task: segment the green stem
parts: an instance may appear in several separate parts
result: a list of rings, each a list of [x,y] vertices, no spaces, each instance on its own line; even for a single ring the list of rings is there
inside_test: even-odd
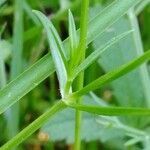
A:
[[[75,109],[76,109],[87,112],[92,113],[99,115],[110,116],[149,116],[150,114],[150,109],[145,108],[141,108],[127,107],[108,107],[92,106],[85,105],[75,104],[71,104],[67,106],[74,108]]]
[[[80,39],[78,48],[79,52],[79,55],[77,56],[80,56],[79,59],[82,59],[78,61],[83,61],[85,58],[85,53],[87,42],[87,34],[88,18],[89,1],[90,0],[82,0],[81,11],[81,16],[80,33]],[[81,130],[81,121],[82,115],[80,111],[78,110],[76,110],[75,121],[75,150],[80,150],[81,144],[81,134],[80,136]],[[77,79],[76,85],[77,83],[77,90],[79,90],[83,88],[84,82],[84,72],[82,72]],[[80,103],[80,99],[76,102],[79,103]]]
[[[140,33],[140,31],[138,21],[134,11],[134,9],[130,9],[130,11],[128,13],[129,18],[131,26],[134,30],[133,35],[132,33],[136,49],[137,54],[138,56],[143,55],[144,52],[141,38]],[[143,89],[144,93],[148,107],[150,107],[150,91],[149,93],[150,86],[150,82],[149,75],[146,63],[144,64],[140,67],[141,80],[143,85],[142,84],[144,91]]]
[[[11,80],[13,79],[21,73],[22,69],[22,60],[23,42],[23,5],[22,0],[15,0],[14,3],[14,10],[15,8],[14,15],[14,19],[13,36],[13,47],[12,54],[11,71]],[[8,139],[10,139],[15,135],[16,135],[19,130],[19,103],[17,103],[5,113],[7,122],[7,129]]]
[[[51,118],[50,117],[54,116],[57,112],[62,110],[66,108],[67,106],[63,103],[64,102],[60,100],[59,102],[58,102],[46,112],[38,118],[32,123],[27,127],[24,129],[18,134],[4,145],[0,148],[0,150],[9,150],[13,148],[14,147],[15,147],[21,143],[31,135],[37,130],[47,121]]]

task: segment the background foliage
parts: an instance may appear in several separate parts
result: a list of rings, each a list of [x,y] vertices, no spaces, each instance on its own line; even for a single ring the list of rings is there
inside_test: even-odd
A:
[[[4,63],[0,61],[0,88],[4,87],[6,84],[33,64],[49,51],[46,35],[39,21],[32,12],[32,9],[40,10],[45,14],[50,17],[62,38],[64,41],[68,36],[68,22],[67,11],[69,7],[72,10],[76,23],[78,29],[80,18],[79,16],[80,0],[44,0],[40,1],[26,0],[21,1],[19,0],[0,0],[0,60],[5,60]],[[150,41],[150,18],[150,5],[147,5],[139,14],[133,13],[132,10],[116,22],[88,46],[87,56],[91,53],[99,48],[111,38],[133,28],[137,32],[130,34],[123,40],[113,46],[103,53],[98,61],[94,63],[91,67],[86,70],[85,81],[85,85],[89,83],[101,75],[110,71],[119,66],[126,63],[141,54],[141,50],[148,50]],[[130,117],[108,117],[91,115],[87,113],[84,113],[83,118],[83,122],[81,135],[82,139],[82,149],[91,150],[106,149],[111,150],[118,149],[131,149],[136,150],[146,148],[149,146],[145,137],[149,136],[149,118],[143,117],[134,117],[134,119]],[[32,91],[25,96],[22,101],[12,107],[0,116],[0,134],[0,145],[2,145],[39,116],[60,97],[60,95],[57,78],[55,73],[52,75]],[[84,97],[84,103],[88,104],[92,103],[97,105],[106,106],[112,105],[115,106],[135,106],[146,107],[150,105],[148,101],[150,97],[150,94],[148,90],[150,85],[148,80],[146,80],[148,74],[144,72],[144,64],[143,67],[139,68],[109,84]],[[32,149],[36,150],[43,149],[47,150],[48,149],[65,149],[69,150],[73,148],[74,134],[74,110],[68,109],[58,114],[49,122],[48,122],[39,130],[16,149]],[[90,20],[94,17],[96,12],[102,11],[112,0],[93,0],[90,4]],[[2,74],[4,68],[6,71],[6,75]],[[10,92],[7,97],[11,96]],[[94,102],[90,101],[94,98]]]

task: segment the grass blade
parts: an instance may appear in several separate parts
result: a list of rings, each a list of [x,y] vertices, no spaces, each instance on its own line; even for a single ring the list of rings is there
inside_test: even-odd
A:
[[[81,96],[91,91],[99,88],[103,85],[116,79],[128,73],[134,69],[139,66],[146,61],[150,59],[150,50],[146,52],[140,57],[122,66],[117,69],[114,70],[102,76],[88,85],[83,88],[83,89],[72,94],[72,96]]]
[[[114,23],[127,12],[129,8],[133,7],[141,1],[139,0],[119,0],[115,1],[107,7],[93,19],[92,19],[89,24],[88,43],[90,43],[92,41],[102,33],[109,27]]]
[[[66,106],[62,101],[59,101],[59,102],[55,104],[52,108],[50,108],[42,115],[33,122],[28,126],[24,129],[18,134],[9,141],[4,145],[0,148],[0,150],[9,150],[18,145],[22,142],[32,134],[38,129],[49,119],[50,119],[50,117],[54,116],[57,112],[62,110],[67,107]]]
[[[130,21],[131,27],[135,30],[132,35],[133,37],[134,42],[133,42],[135,45],[135,49],[137,53],[138,56],[142,55],[144,52],[144,51],[141,38],[139,25],[138,22],[137,18],[133,9],[130,9],[129,13],[128,11],[128,16]],[[147,66],[148,65],[144,64],[140,67],[140,71],[143,89],[145,97],[148,107],[150,107],[150,91],[149,93],[150,86],[150,82],[149,73],[147,67]]]
[[[4,88],[0,91],[0,114],[6,110],[8,108],[15,103],[30,91],[35,88],[38,84],[40,84],[42,80],[48,77],[48,76],[54,72],[54,66],[53,62],[50,58],[50,56],[49,54],[47,55],[24,72],[14,80],[11,82]]]
[[[65,93],[64,88],[66,84],[67,80],[67,61],[64,54],[64,50],[63,45],[57,32],[55,28],[45,15],[38,11],[34,11],[34,12],[38,18],[39,18],[43,25],[47,33],[49,45],[51,50],[52,56],[55,63],[56,70],[60,86],[60,89],[62,96],[63,97]]]
[[[132,32],[133,31],[127,31],[127,32],[120,34],[120,35],[113,38],[99,49],[94,51],[91,55],[86,58],[77,68],[75,68],[74,72],[74,76],[72,77],[76,78],[79,73],[84,70],[88,67],[95,61],[97,60],[102,53],[110,47],[117,43],[118,42],[122,39],[126,37],[126,36]]]
[[[69,37],[70,43],[71,51],[70,55],[71,53],[71,59],[72,59],[75,53],[75,51],[77,47],[78,44],[77,35],[75,22],[71,11],[69,9],[68,15],[69,13],[68,17],[69,15],[68,19],[69,17]]]
[[[24,29],[23,4],[21,0],[15,0],[14,3],[14,17],[13,34],[13,38],[12,53],[11,70],[11,80],[15,78],[22,72],[23,68],[23,57],[22,59],[23,51],[23,35]],[[20,108],[19,103],[16,103],[15,105],[8,110],[7,111],[5,114],[7,123],[7,130],[8,138],[10,139],[15,135],[18,133],[19,129],[19,118]]]
[[[92,113],[99,115],[114,116],[125,116],[123,115],[132,116],[149,116],[150,114],[150,109],[139,108],[127,107],[102,107],[92,106],[80,105],[76,104],[73,104],[69,105],[69,106],[78,110],[87,112]]]

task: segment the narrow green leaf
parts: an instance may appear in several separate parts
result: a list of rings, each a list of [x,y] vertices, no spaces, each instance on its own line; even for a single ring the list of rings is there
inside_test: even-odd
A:
[[[11,82],[0,91],[0,114],[3,112],[8,108],[15,103],[30,91],[33,89],[39,84],[46,78],[55,71],[54,68],[54,64],[52,60],[50,59],[50,55],[48,54],[32,66],[27,70],[24,72],[14,80]]]
[[[76,92],[71,95],[73,96],[80,96],[85,94],[91,91],[99,88],[103,85],[114,80],[115,80],[120,77],[128,73],[134,69],[139,66],[146,61],[148,61],[150,58],[150,50],[146,52],[140,57],[135,59],[136,60],[131,61],[128,63],[108,73],[102,76],[96,80],[89,84],[81,90]]]
[[[79,66],[75,68],[74,73],[73,79],[74,78],[76,78],[79,73],[84,70],[88,67],[95,61],[97,60],[102,53],[110,47],[117,43],[118,42],[122,39],[126,37],[126,36],[132,32],[132,30],[130,31],[128,31],[124,33],[120,34],[120,35],[113,38],[101,47],[100,49],[96,50],[82,62]]]
[[[36,10],[33,11],[40,20],[42,23],[47,33],[49,45],[51,50],[52,56],[55,63],[56,70],[60,86],[60,91],[62,95],[63,98],[64,95],[64,88],[66,84],[67,80],[67,61],[64,54],[64,50],[62,42],[54,26],[53,25],[48,19],[45,15],[38,11],[34,11]]]
[[[90,35],[89,39],[88,37],[88,42],[91,42],[91,40],[96,38],[97,37],[102,33],[109,27],[114,23],[127,12],[129,8],[133,7],[141,1],[142,0],[117,0],[110,4],[110,5],[97,15],[96,16],[96,17],[91,20],[89,24],[89,28],[88,32],[89,30],[88,36]]]
[[[23,68],[23,41],[24,23],[24,18],[23,5],[22,0],[15,0],[13,1],[14,7],[14,19],[13,30],[12,49],[12,53],[11,58],[12,58],[10,67],[11,69],[10,75],[10,79],[12,80],[17,77],[21,72],[22,74]],[[20,121],[19,122],[20,116],[19,118],[20,111],[20,107],[19,103],[17,103],[9,109],[7,111],[5,114],[7,116],[5,117],[7,124],[7,135],[8,139],[10,139],[15,135],[18,133],[19,129],[19,125]]]
[[[130,11],[128,13],[129,20],[131,25],[131,28],[135,30],[132,35],[133,41],[134,46],[135,44],[135,50],[138,56],[142,55],[144,52],[143,44],[142,41],[140,32],[140,28],[139,25],[138,20],[133,9],[130,9]],[[139,69],[140,71],[140,73],[142,84],[141,88],[142,87],[145,98],[145,101],[148,103],[146,104],[149,108],[150,106],[150,91],[149,93],[150,85],[150,79],[148,69],[146,64],[143,64]]]
[[[5,144],[0,148],[0,150],[9,150],[15,147],[25,140],[27,138],[43,125],[47,120],[48,122],[48,119],[52,117],[58,112],[66,108],[66,106],[62,101],[58,101],[60,102],[57,102],[54,106],[50,108],[43,114],[34,121],[28,126],[20,132]]]
[[[69,20],[69,38],[71,50],[71,54],[70,52],[71,56],[71,60],[72,59],[75,53],[75,51],[77,47],[78,44],[77,35],[75,22],[71,11],[69,10],[68,12],[69,16],[68,14],[69,18],[68,16]]]
[[[125,116],[123,115],[132,116],[130,115],[135,116],[149,116],[150,114],[150,109],[142,108],[126,107],[108,107],[92,106],[81,105],[75,104],[70,104],[69,106],[73,108],[78,109],[78,110],[87,112],[92,113],[99,115],[114,116]]]

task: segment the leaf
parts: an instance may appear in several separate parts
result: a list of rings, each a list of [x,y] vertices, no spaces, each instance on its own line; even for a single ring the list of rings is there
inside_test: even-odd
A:
[[[34,11],[36,10],[33,11],[40,20],[42,23],[46,31],[48,38],[49,45],[51,50],[52,56],[55,63],[56,69],[57,74],[60,86],[60,91],[62,95],[63,98],[64,96],[64,90],[67,80],[67,61],[64,54],[64,50],[63,45],[57,32],[55,28],[45,15],[38,11]]]
[[[120,77],[128,73],[146,61],[150,59],[150,50],[146,52],[142,55],[142,56],[136,59],[135,59],[124,65],[123,65],[120,67],[102,76],[86,86],[82,89],[81,90],[76,92],[72,94],[72,97],[81,96],[91,91],[99,88],[105,84],[114,80],[115,80]]]
[[[14,0],[14,18],[13,29],[12,46],[11,64],[10,67],[10,80],[12,80],[22,73],[23,67],[23,41],[24,23],[23,9],[23,5],[22,1],[18,0]],[[7,135],[8,139],[10,139],[15,136],[18,132],[19,128],[19,122],[20,116],[19,118],[20,110],[19,111],[20,106],[19,103],[16,103],[15,105],[10,108],[9,109],[5,114],[5,118],[7,123]]]
[[[126,0],[119,0],[112,2],[109,6],[104,9],[90,21],[89,25],[88,36],[88,43],[89,43],[94,40],[91,39],[96,39],[96,37],[97,37],[101,34],[109,27],[114,23],[127,12],[129,8],[133,7],[141,1],[139,0],[135,0],[137,1],[133,0],[128,1]],[[125,13],[122,13],[123,12]]]
[[[86,58],[76,69],[75,67],[74,74],[74,78],[76,78],[79,73],[84,70],[95,61],[99,58],[99,56],[103,53],[109,48],[118,42],[122,39],[126,37],[126,36],[132,32],[133,31],[128,31],[126,32],[121,34],[115,37],[114,37],[109,41],[101,47],[99,47],[101,48],[96,50]]]
[[[38,85],[46,78],[55,71],[54,68],[49,66],[54,66],[53,62],[50,58],[50,55],[48,54],[43,58],[28,69],[20,75],[16,79],[12,81],[0,91],[0,114],[6,110],[8,108],[15,103],[30,91],[33,89]]]
[[[129,13],[128,11],[128,17],[130,25],[131,23],[131,28],[136,30],[131,34],[133,39],[133,44],[135,47],[135,51],[138,56],[144,53],[143,44],[141,38],[140,30],[137,17],[136,18],[135,13],[133,9],[130,9]],[[150,91],[149,93],[150,85],[150,80],[149,73],[147,68],[147,64],[144,64],[140,67],[139,72],[141,79],[142,84],[141,84],[143,89],[143,93],[145,100],[146,105],[149,107],[150,107]]]
[[[72,59],[76,51],[75,51],[78,45],[78,41],[76,29],[75,22],[71,11],[70,10],[68,11],[69,17],[69,38],[71,50],[71,54],[70,52],[71,56],[71,60]]]
[[[125,107],[107,107],[91,106],[82,105],[74,104],[69,104],[69,106],[75,109],[79,109],[78,110],[87,112],[99,115],[114,116],[122,116],[126,115],[131,116],[149,116],[150,114],[150,109],[142,108]]]

